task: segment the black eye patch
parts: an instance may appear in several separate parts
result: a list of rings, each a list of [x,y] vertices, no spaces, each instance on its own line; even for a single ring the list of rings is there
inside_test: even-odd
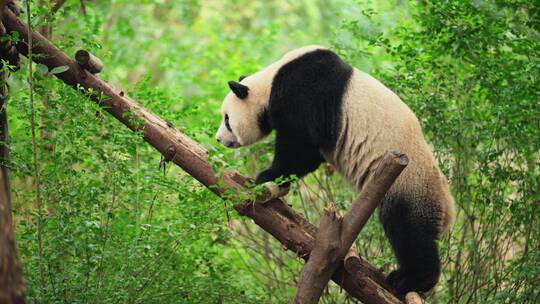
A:
[[[225,125],[228,131],[232,133],[232,130],[229,123],[229,118],[228,114],[225,114]]]

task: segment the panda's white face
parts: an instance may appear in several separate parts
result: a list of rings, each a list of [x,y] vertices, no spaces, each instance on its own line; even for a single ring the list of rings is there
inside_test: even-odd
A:
[[[242,77],[239,82],[230,81],[229,84],[231,91],[224,99],[222,107],[222,121],[215,138],[223,145],[231,148],[235,148],[252,144],[260,140],[269,134],[270,130],[262,131],[259,122],[259,117],[268,106],[273,77],[282,66],[304,54],[319,49],[324,49],[324,47],[313,45],[297,49],[286,54],[279,60],[271,64],[258,72],[246,77]]]
[[[259,124],[259,116],[264,110],[264,108],[268,101],[268,93],[260,91],[257,85],[249,86],[249,81],[246,79],[241,83],[230,81],[229,84],[231,91],[225,98],[222,105],[222,121],[216,135],[216,140],[223,145],[230,148],[235,148],[252,144],[264,138],[268,133],[263,132]]]

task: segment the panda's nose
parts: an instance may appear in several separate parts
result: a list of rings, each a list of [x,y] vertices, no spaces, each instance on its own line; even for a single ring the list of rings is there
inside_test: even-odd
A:
[[[219,142],[217,143],[221,143],[221,139],[220,138],[216,138],[216,140]]]

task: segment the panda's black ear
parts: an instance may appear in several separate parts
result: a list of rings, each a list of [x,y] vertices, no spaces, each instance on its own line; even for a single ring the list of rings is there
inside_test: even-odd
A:
[[[248,76],[242,75],[239,77],[239,80],[240,82]]]
[[[246,86],[234,81],[229,81],[228,84],[233,93],[239,98],[242,99],[246,98],[248,95],[249,88]]]

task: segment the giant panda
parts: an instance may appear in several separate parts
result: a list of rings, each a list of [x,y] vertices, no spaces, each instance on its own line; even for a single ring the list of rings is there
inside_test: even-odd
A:
[[[441,269],[436,239],[450,227],[454,217],[454,203],[447,182],[425,140],[418,120],[413,112],[393,92],[371,76],[350,66],[331,50],[320,46],[307,46],[289,52],[280,59],[255,74],[228,83],[230,91],[224,99],[222,106],[223,119],[216,136],[217,141],[226,147],[235,148],[253,144],[275,130],[275,154],[271,166],[257,175],[256,183],[272,182],[279,177],[297,176],[301,177],[317,169],[322,162],[329,162],[356,192],[361,190],[368,176],[388,150],[400,150],[408,155],[410,162],[389,190],[379,207],[379,217],[398,262],[398,268],[389,274],[388,281],[401,295],[411,291],[424,292],[433,288],[439,280]]]

